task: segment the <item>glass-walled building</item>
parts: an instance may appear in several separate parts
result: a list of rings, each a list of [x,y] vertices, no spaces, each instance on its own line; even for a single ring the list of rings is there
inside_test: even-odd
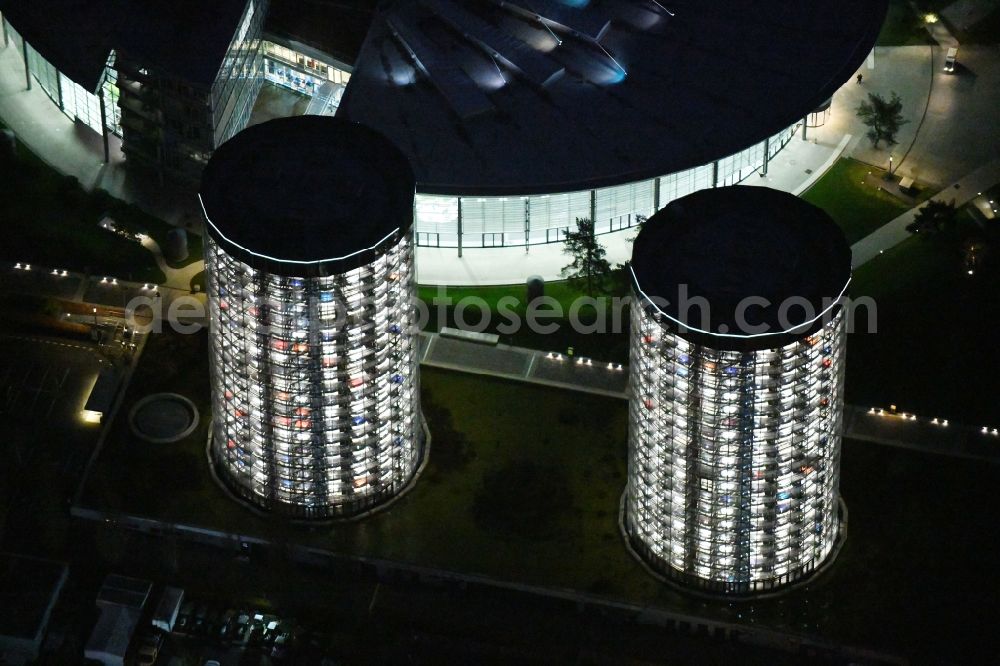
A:
[[[385,139],[371,131],[330,118],[303,117],[266,123],[246,130],[218,150],[206,170],[201,193],[206,222],[206,269],[211,323],[210,346],[213,405],[212,456],[217,475],[235,495],[259,508],[301,518],[332,518],[358,515],[395,497],[410,484],[422,459],[424,438],[420,413],[412,233],[413,178],[405,159]],[[330,187],[311,187],[319,181]]]
[[[341,91],[341,96],[351,78],[351,67],[338,61],[332,57],[300,44],[291,47],[265,39],[264,44],[264,77],[273,84],[313,97],[323,93],[324,87],[332,86]],[[331,110],[336,111],[336,105]]]
[[[769,172],[770,163],[797,135],[803,139],[829,116],[831,98],[870,53],[885,15],[888,0],[845,0],[835,5],[791,4],[768,0],[757,6],[735,5],[722,12],[703,2],[669,8],[657,3],[467,3],[454,0],[384,3],[304,3],[299,0],[225,0],[189,4],[186,12],[169,11],[169,3],[80,2],[0,0],[0,7],[33,32],[25,53],[38,84],[70,115],[95,128],[103,101],[104,124],[120,133],[127,160],[182,179],[196,179],[216,147],[247,125],[264,81],[309,96],[305,114],[332,115],[378,129],[406,154],[417,177],[414,236],[427,281],[452,284],[513,282],[534,274],[558,280],[564,263],[560,246],[580,218],[589,218],[615,261],[627,259],[632,227],[673,201],[696,191],[733,185]],[[95,62],[105,78],[92,86],[68,69],[73,62]],[[753,57],[733,58],[734,42]],[[46,34],[59,37],[42,47]],[[94,43],[84,35],[106,35]]]
[[[659,3],[534,2],[470,3],[450,0],[379,4],[358,56],[337,116],[374,126],[403,149],[418,176],[415,233],[422,274],[447,283],[516,281],[532,273],[558,280],[565,261],[558,247],[580,219],[590,219],[614,259],[626,260],[629,229],[673,201],[693,192],[734,185],[768,173],[773,160],[814,117],[810,115],[852,77],[875,43],[887,6],[885,1],[848,0],[835,6],[771,2],[727,5],[724,12],[710,3],[687,2],[672,8]],[[500,265],[530,270],[520,277]]]
[[[208,58],[202,63],[190,63],[181,57],[175,61],[150,58],[141,40],[125,40],[125,46],[119,51],[117,68],[121,95],[122,123],[125,131],[122,149],[128,160],[145,165],[161,174],[184,180],[196,180],[216,147],[246,127],[263,81],[263,53],[261,45],[261,29],[268,8],[266,0],[230,0],[215,9],[226,18],[214,37],[226,45],[224,49],[217,47],[219,58]]]
[[[5,46],[13,48],[20,53],[28,79],[40,88],[64,114],[102,135],[108,132],[120,136],[121,132],[116,81],[117,77],[114,68],[114,52],[108,52],[106,65],[91,70],[85,77],[77,74],[77,78],[86,83],[81,83],[60,71],[28,41],[3,17],[2,22]]]
[[[213,149],[246,126],[263,81],[262,25],[268,10],[267,0],[219,0],[209,3],[194,3],[183,12],[166,3],[133,3],[126,6],[107,0],[76,2],[1,0],[5,46],[19,50],[25,70],[26,87],[39,86],[64,114],[105,136],[106,158],[109,135],[120,136],[125,159],[179,179],[196,180]]]
[[[214,131],[214,148],[227,141],[247,126],[258,94],[263,83],[263,67],[262,28],[267,12],[267,0],[249,0],[236,33],[226,51],[225,58],[211,88],[212,124]]]
[[[666,578],[708,592],[740,595],[773,590],[802,579],[825,563],[841,541],[839,486],[846,334],[841,301],[850,278],[850,250],[842,233],[824,213],[794,197],[762,188],[737,187],[702,192],[675,202],[646,223],[636,240],[632,266],[634,305],[631,309],[631,385],[628,484],[624,500],[624,526],[631,549],[653,570]]]
[[[794,137],[799,126],[795,124],[772,137],[737,154],[709,164],[656,178],[599,189],[538,195],[465,197],[422,194],[417,195],[415,228],[417,245],[429,247],[466,248],[515,247],[563,242],[568,232],[575,230],[576,219],[583,218],[595,220],[595,233],[602,235],[630,229],[672,201],[699,190],[738,184],[752,175],[767,171],[768,164]]]

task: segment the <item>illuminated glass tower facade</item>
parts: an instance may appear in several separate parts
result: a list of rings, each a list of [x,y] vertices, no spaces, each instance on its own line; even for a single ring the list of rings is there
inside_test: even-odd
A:
[[[801,579],[826,561],[840,540],[839,474],[845,350],[845,317],[840,300],[850,279],[850,250],[842,233],[823,212],[794,197],[762,188],[735,187],[703,192],[675,202],[647,222],[635,243],[632,270],[636,307],[632,307],[630,439],[628,485],[624,502],[624,526],[630,545],[650,568],[669,579],[709,592],[747,594],[772,590]]]
[[[414,285],[412,237],[413,178],[406,160],[385,138],[363,127],[331,118],[305,116],[266,123],[246,130],[216,152],[205,172],[201,196],[206,219],[206,270],[211,322],[210,342],[213,419],[211,452],[217,476],[238,496],[260,508],[304,518],[332,518],[358,515],[392,498],[408,485],[422,460],[423,434],[419,403],[418,344],[413,311]]]

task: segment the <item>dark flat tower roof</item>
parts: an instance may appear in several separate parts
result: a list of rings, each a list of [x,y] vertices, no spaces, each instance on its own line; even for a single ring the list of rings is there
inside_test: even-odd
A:
[[[0,12],[13,28],[44,58],[58,70],[90,92],[95,92],[99,86],[113,43],[120,17],[115,12],[115,4],[107,0],[0,0]]]
[[[728,157],[789,127],[825,102],[861,65],[873,47],[887,11],[887,0],[843,0],[823,3],[762,0],[595,0],[586,3],[558,0],[406,0],[387,4],[376,15],[338,113],[345,118],[368,123],[397,143],[412,162],[421,193],[488,195],[556,193],[622,184],[682,171]]]
[[[838,311],[832,304],[843,295],[851,277],[851,251],[843,232],[824,211],[790,194],[766,188],[741,186],[704,190],[675,201],[646,222],[634,243],[632,265],[634,287],[648,299],[666,299],[650,309],[664,314],[664,324],[691,342],[722,350],[748,351],[780,347],[812,334],[824,325],[823,319],[810,320],[827,311],[827,320]],[[741,326],[739,305],[750,297],[766,299],[768,304],[750,302],[742,317],[754,330]],[[693,299],[703,299],[709,305],[707,322]],[[782,303],[797,301],[782,317]],[[691,307],[684,306],[682,295],[686,294]]]
[[[415,188],[412,172],[403,154],[384,137],[365,126],[330,117],[302,116],[271,121],[248,128],[216,150],[202,177],[201,197],[208,221],[207,232],[227,253],[256,268],[281,275],[309,276],[339,273],[364,264],[377,256],[376,247],[411,229]]]
[[[122,50],[141,60],[143,65],[164,70],[173,76],[203,86],[211,86],[222,65],[228,48],[239,27],[239,21],[250,0],[0,0],[0,11],[16,30],[47,60],[58,70],[91,92],[96,90],[111,50]],[[256,0],[255,11],[266,9],[266,2]]]

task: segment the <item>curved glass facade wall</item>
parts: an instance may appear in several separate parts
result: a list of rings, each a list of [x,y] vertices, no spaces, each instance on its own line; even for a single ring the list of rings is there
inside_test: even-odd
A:
[[[415,211],[416,245],[431,247],[511,247],[561,242],[574,227],[577,218],[594,219],[596,234],[608,234],[635,226],[639,216],[650,216],[670,202],[699,190],[736,184],[760,170],[766,170],[768,162],[794,137],[796,126],[792,126],[772,137],[737,154],[710,164],[658,178],[608,188],[546,195],[495,197],[464,197],[417,194]]]
[[[120,114],[114,64],[115,54],[109,53],[108,64],[101,78],[97,94],[85,88],[60,72],[30,44],[25,42],[20,34],[4,18],[3,25],[10,43],[21,52],[28,75],[35,80],[48,97],[71,119],[78,120],[99,134],[104,134],[105,130],[121,136]]]
[[[211,326],[210,349],[214,418],[212,452],[217,473],[234,493],[257,506],[305,518],[326,518],[356,515],[398,494],[412,478],[422,458],[423,434],[419,413],[418,344],[413,310],[414,278],[410,236],[402,234],[384,243],[371,263],[342,274],[309,278],[288,277],[264,273],[230,256],[206,235],[206,255]]]
[[[693,344],[666,329],[646,308],[632,307],[630,442],[624,525],[633,548],[655,570],[672,579],[713,592],[742,594],[768,590],[797,580],[815,569],[830,553],[839,536],[839,472],[846,332],[842,313],[814,335],[777,349],[753,352],[721,351]]]

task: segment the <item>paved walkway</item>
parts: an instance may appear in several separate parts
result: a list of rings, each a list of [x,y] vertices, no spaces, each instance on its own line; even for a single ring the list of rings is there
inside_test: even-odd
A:
[[[920,131],[920,119],[924,114],[932,94],[934,82],[933,60],[935,52],[931,46],[914,46],[910,47],[880,47],[874,50],[873,67],[865,64],[859,72],[865,77],[861,86],[853,80],[844,85],[835,96],[830,118],[824,127],[811,130],[812,136],[829,143],[846,134],[853,137],[845,151],[845,155],[876,166],[887,167],[890,154],[894,155],[897,165],[915,142]],[[897,138],[899,143],[891,149],[882,144],[880,148],[873,148],[866,135],[868,130],[857,117],[856,110],[861,102],[867,100],[868,93],[878,93],[889,99],[892,92],[898,92],[903,102],[903,114],[910,122],[902,127]]]
[[[182,291],[190,290],[191,282],[196,275],[204,271],[204,260],[195,261],[179,269],[171,267],[166,261],[161,248],[153,238],[146,236],[142,241],[142,246],[153,254],[157,265],[167,278],[163,286]]]
[[[932,39],[940,46],[947,48],[959,46],[958,40],[953,36],[944,22],[938,21],[931,23],[924,21],[923,24]],[[922,18],[925,14],[916,0],[909,0],[909,4],[915,15]],[[956,6],[964,3],[957,2],[945,9],[943,13],[950,11],[954,12]],[[986,5],[988,0],[973,0],[973,3],[979,5]]]
[[[560,354],[502,345],[492,346],[442,337],[436,334],[424,334],[422,341],[422,365],[489,376],[621,399],[629,399],[628,366],[581,358],[573,359]],[[1000,433],[993,432],[996,424],[975,427],[936,422],[930,417],[906,417],[881,412],[875,409],[847,405],[845,409],[844,437],[932,453],[979,459],[1000,461]]]
[[[422,350],[421,361],[423,365],[537,384],[622,399],[626,397],[628,374],[626,366],[584,358],[570,358],[560,354],[504,345],[491,346],[444,337],[431,333],[422,335]]]
[[[854,141],[852,134],[845,134],[835,143],[828,143],[813,137],[810,132],[808,140],[802,140],[799,135],[771,161],[768,176],[752,176],[740,184],[744,185],[768,187],[800,196],[809,189],[832,168]],[[834,134],[831,139],[838,138]]]
[[[845,409],[844,424],[845,437],[854,439],[930,453],[990,461],[1000,461],[1000,431],[996,431],[993,426],[972,426],[955,424],[933,417],[915,416],[911,418],[892,414],[880,409],[866,408],[848,405]]]
[[[917,214],[926,204],[910,210],[852,246],[853,257],[852,266],[856,268],[876,258],[884,251],[896,246],[913,235],[905,229],[913,222]],[[965,205],[993,186],[1000,182],[1000,158],[978,169],[966,177],[946,188],[932,200],[949,202],[954,200],[958,207]]]
[[[108,164],[104,164],[103,139],[98,133],[64,115],[34,80],[31,91],[26,89],[23,59],[12,43],[5,48],[0,45],[0,119],[15,132],[17,139],[48,164],[62,173],[76,177],[86,190],[104,189],[117,198],[138,205],[151,214],[177,226],[183,226],[195,231],[201,226],[195,193],[160,185],[155,179],[125,168],[120,139],[112,136],[110,140],[111,157]]]

